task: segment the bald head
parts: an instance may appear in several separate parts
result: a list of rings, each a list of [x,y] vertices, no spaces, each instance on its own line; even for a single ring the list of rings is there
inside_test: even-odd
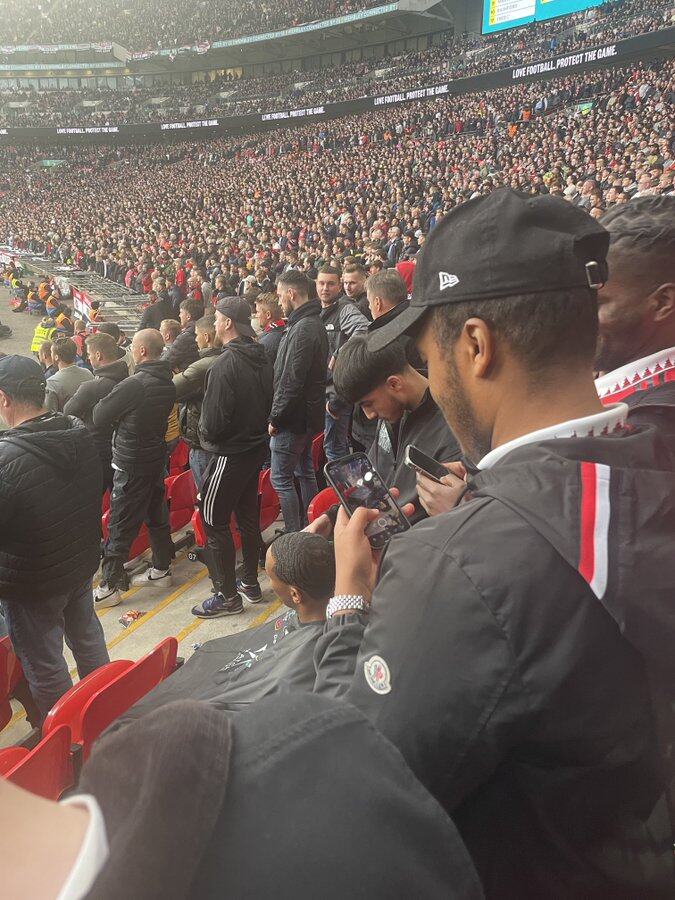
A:
[[[130,349],[136,366],[145,362],[159,359],[164,348],[164,340],[159,330],[150,328],[139,331],[134,335]]]

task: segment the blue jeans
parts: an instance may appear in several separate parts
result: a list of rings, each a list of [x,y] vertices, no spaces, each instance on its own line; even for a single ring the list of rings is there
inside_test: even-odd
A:
[[[203,485],[204,475],[207,467],[213,456],[211,452],[198,448],[191,448],[189,452],[189,462],[198,494],[201,490]]]
[[[318,490],[312,462],[312,435],[308,433],[296,434],[282,429],[278,434],[271,438],[271,482],[279,498],[286,531],[295,532],[302,530],[308,505]],[[293,476],[298,480],[302,501],[301,511]]]
[[[343,404],[338,401],[333,401],[331,408],[337,413],[338,419],[333,418],[327,411],[325,416],[324,450],[327,461],[332,462],[343,457],[349,453],[348,437],[349,425],[353,406]]]
[[[75,658],[80,679],[109,661],[103,631],[94,609],[91,578],[86,583],[73,590],[46,600],[29,603],[5,600],[0,601],[13,648],[20,661],[33,697],[43,717],[63,694],[73,685],[63,654],[64,637]]]

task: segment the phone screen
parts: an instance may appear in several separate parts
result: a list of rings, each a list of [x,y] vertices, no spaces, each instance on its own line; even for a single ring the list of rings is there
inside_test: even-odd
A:
[[[367,526],[366,533],[372,546],[377,549],[383,547],[393,536],[410,528],[410,524],[400,509],[379,475],[366,455],[367,454],[354,454],[326,465],[324,471],[328,480],[338,495],[343,505],[351,515],[360,506],[379,510],[381,515]]]

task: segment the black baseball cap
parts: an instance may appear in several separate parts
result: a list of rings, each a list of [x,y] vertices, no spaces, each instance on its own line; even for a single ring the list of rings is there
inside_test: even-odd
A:
[[[38,362],[33,359],[15,354],[0,358],[0,390],[6,391],[11,394],[12,390],[16,390],[28,382],[32,381],[45,387],[46,383],[43,371]]]
[[[411,304],[391,322],[372,332],[368,342],[369,349],[376,352],[403,334],[415,333],[429,308],[472,300],[476,302],[525,294],[539,293],[543,303],[550,292],[578,288],[598,289],[608,278],[606,258],[609,243],[609,233],[584,210],[559,197],[547,195],[530,196],[507,188],[501,188],[484,197],[475,198],[452,209],[432,231],[417,257]]]
[[[237,297],[225,297],[217,302],[215,309],[223,315],[233,320],[237,328],[238,333],[242,336],[254,338],[256,333],[250,322],[251,314],[251,310],[248,302]]]

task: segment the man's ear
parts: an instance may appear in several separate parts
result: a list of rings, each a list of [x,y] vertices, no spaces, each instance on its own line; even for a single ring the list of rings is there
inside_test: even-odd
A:
[[[294,606],[298,606],[302,605],[303,601],[303,597],[301,592],[294,586],[290,586],[290,598]]]
[[[9,405],[9,399],[4,391],[0,390],[0,406],[5,407]]]
[[[400,392],[403,386],[402,378],[398,375],[392,375],[387,378],[386,382],[386,386],[390,389],[396,393]]]
[[[495,360],[496,347],[493,333],[485,321],[476,317],[472,317],[465,322],[458,342],[459,346],[459,352],[465,356],[464,360],[472,370],[475,377],[485,377],[488,373]]]
[[[659,286],[650,296],[649,301],[653,311],[654,322],[663,322],[675,314],[675,283],[670,282]]]

